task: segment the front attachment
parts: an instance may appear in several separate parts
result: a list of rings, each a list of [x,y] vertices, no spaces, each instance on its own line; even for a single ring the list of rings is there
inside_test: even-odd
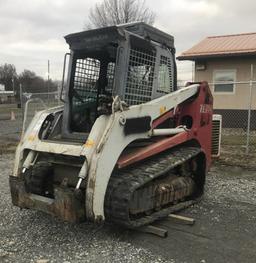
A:
[[[62,219],[63,220],[71,222],[80,222],[85,220],[85,209],[84,200],[78,199],[75,195],[74,189],[69,187],[65,184],[56,186],[52,182],[52,167],[48,164],[44,162],[39,162],[32,168],[26,171],[26,173],[19,177],[10,176],[9,180],[10,184],[11,193],[12,199],[13,204],[21,208],[27,208],[39,210],[47,213]]]

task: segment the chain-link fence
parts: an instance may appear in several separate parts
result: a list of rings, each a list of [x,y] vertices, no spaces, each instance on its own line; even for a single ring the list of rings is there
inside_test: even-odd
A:
[[[24,106],[28,100],[33,99],[38,99],[42,100],[42,101],[47,108],[54,107],[60,105],[61,105],[60,97],[59,96],[59,92],[57,91],[53,92],[45,93],[32,93],[22,92],[21,99],[21,104],[23,108]]]
[[[256,153],[256,81],[246,81],[244,82],[221,82],[209,83],[211,89],[214,97],[214,113],[222,115],[222,146],[230,146],[234,147],[234,150],[246,153]]]
[[[222,81],[222,82],[209,83],[214,99],[214,113],[222,115],[222,145],[227,146],[232,146],[237,151],[245,153],[256,153],[256,81],[248,80],[249,81],[237,82],[239,81],[233,82],[230,81],[226,82]],[[21,90],[21,106],[23,110],[27,101],[31,99],[36,99],[29,103],[27,114],[27,123],[29,123],[36,112],[46,108],[57,106],[62,104],[58,91],[47,93],[26,93]]]

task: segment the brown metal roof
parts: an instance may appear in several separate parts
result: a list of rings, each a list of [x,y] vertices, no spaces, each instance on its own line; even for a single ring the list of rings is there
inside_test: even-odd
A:
[[[214,36],[208,37],[203,40],[191,48],[181,54],[177,59],[182,60],[192,60],[201,58],[212,57],[232,56],[245,55],[249,55],[253,54],[256,55],[256,33],[245,33],[243,34],[228,35],[218,36]]]

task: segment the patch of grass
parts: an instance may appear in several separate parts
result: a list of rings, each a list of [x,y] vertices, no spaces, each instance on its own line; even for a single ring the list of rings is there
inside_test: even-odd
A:
[[[0,142],[0,155],[12,153],[14,153],[18,144],[18,142]]]
[[[256,161],[255,163],[256,157],[256,147],[252,147],[248,148],[250,149],[249,154],[246,154],[246,148],[245,146],[237,145],[226,145],[222,144],[220,158],[216,161],[219,163],[230,166],[237,166],[242,167],[249,170],[253,170],[256,171]]]
[[[246,145],[246,135],[223,135],[222,138],[222,144],[225,145]],[[256,140],[255,136],[251,136],[250,139],[250,144],[256,145]]]
[[[0,107],[0,114],[10,114],[11,110],[12,111],[16,113],[21,113],[22,112],[21,109],[16,107],[17,108],[13,107]]]

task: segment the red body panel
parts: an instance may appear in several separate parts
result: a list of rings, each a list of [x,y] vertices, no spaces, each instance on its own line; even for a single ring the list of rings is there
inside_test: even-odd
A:
[[[188,122],[192,125],[188,131],[172,136],[165,136],[161,137],[155,142],[148,146],[139,149],[127,154],[121,155],[117,163],[118,167],[122,168],[166,150],[183,143],[190,142],[188,141],[195,143],[200,146],[206,157],[206,166],[208,171],[211,161],[211,145],[212,123],[212,114],[213,98],[211,92],[207,83],[203,81],[200,85],[197,95],[194,97],[181,104],[176,108],[175,113],[172,110],[164,114],[152,122],[152,128],[156,128],[165,121],[173,117],[177,126],[184,125],[184,120],[193,120]]]

